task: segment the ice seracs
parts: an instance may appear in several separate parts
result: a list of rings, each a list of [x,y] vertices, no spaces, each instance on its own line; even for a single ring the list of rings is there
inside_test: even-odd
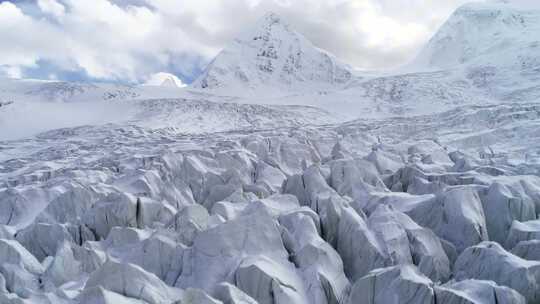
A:
[[[479,242],[488,240],[488,233],[486,227],[484,212],[480,198],[473,188],[466,186],[459,186],[444,191],[434,198],[431,198],[417,204],[404,212],[419,224],[423,226],[431,229],[440,237],[450,242],[460,252],[470,246],[478,244]]]
[[[85,290],[89,290],[96,287],[102,287],[107,290],[117,293],[126,297],[141,300],[151,304],[166,303],[170,303],[182,299],[182,291],[168,286],[160,280],[154,275],[145,271],[141,268],[132,264],[116,263],[111,261],[106,263],[93,273],[85,284]]]
[[[507,248],[512,248],[518,244],[523,241],[540,240],[540,220],[533,220],[529,221],[521,222],[517,221],[513,221],[507,238],[505,244]]]
[[[351,288],[350,294],[346,303],[352,304],[357,303],[367,303],[371,304],[386,303],[424,303],[428,304],[434,302],[434,291],[431,281],[416,270],[414,266],[405,265],[378,269],[370,272],[365,276],[358,279]]]
[[[224,303],[237,304],[257,304],[258,302],[254,299],[237,288],[236,286],[229,283],[222,283],[218,285],[216,290],[214,294],[215,297],[220,300]]]
[[[498,286],[495,282],[470,279],[457,282],[452,282],[439,286],[435,286],[435,293],[437,300],[447,304],[470,303],[480,304],[487,303],[508,303],[523,304],[527,303],[524,297],[514,290],[505,286]]]
[[[467,248],[458,258],[454,266],[455,276],[457,280],[470,279],[492,280],[501,285],[507,286],[517,291],[523,295],[529,303],[536,303],[540,298],[540,262],[524,260],[504,250],[498,243],[492,242],[483,242],[478,245]]]
[[[370,228],[380,240],[389,256],[393,265],[400,264],[412,264],[417,265],[419,271],[435,282],[446,282],[450,276],[450,262],[440,239],[430,230],[420,226],[405,214],[393,209],[392,207],[381,205],[369,216],[368,222]]]
[[[283,245],[277,223],[266,213],[257,213],[242,216],[209,229],[198,234],[193,241],[193,246],[184,253],[183,271],[175,284],[180,287],[199,287],[212,292],[216,284],[233,279],[234,273],[240,262],[244,259],[250,257],[264,256],[279,263],[283,263],[289,267],[293,266],[287,261],[288,254]]]
[[[44,268],[36,259],[36,258],[17,242],[13,240],[0,240],[0,274],[2,278],[4,292],[13,293],[21,297],[28,297],[34,293],[39,291],[40,287],[40,276],[44,273]]]
[[[317,214],[306,207],[305,209],[293,211],[282,214],[279,218],[279,222],[284,229],[283,236],[283,240],[286,247],[292,257],[292,261],[300,272],[305,285],[309,291],[308,298],[310,303],[339,303],[345,296],[350,284],[344,273],[342,260],[338,253],[327,243],[320,236],[319,218]]]
[[[382,145],[376,133],[393,125],[386,121],[365,130],[376,135],[359,137],[351,125],[235,132],[196,137],[165,132],[154,132],[138,127],[88,127],[50,132],[40,135],[38,150],[26,152],[26,162],[8,160],[1,162],[4,184],[2,214],[8,214],[18,204],[40,207],[27,213],[23,207],[13,217],[6,216],[0,234],[11,258],[1,268],[5,297],[29,300],[51,294],[65,302],[145,303],[173,303],[177,300],[209,302],[308,303],[326,304],[353,301],[371,295],[372,303],[384,303],[406,297],[430,303],[439,295],[455,302],[492,303],[506,299],[520,303],[523,297],[534,300],[536,284],[535,239],[533,234],[536,208],[537,181],[535,177],[520,174],[520,168],[498,159],[485,160],[468,150],[453,152],[434,144],[403,142],[399,133],[394,136],[395,143]],[[48,144],[70,142],[72,161]],[[507,252],[499,245],[486,245],[492,231],[498,239],[508,235]],[[33,168],[47,165],[50,172],[37,178]],[[524,279],[503,275],[516,270]],[[29,142],[6,142],[12,148]],[[476,280],[494,280],[496,284]],[[42,200],[34,206],[36,196]]]
[[[301,279],[294,268],[288,265],[273,261],[263,256],[248,258],[242,261],[235,274],[235,281],[238,287],[259,302],[265,304],[298,303],[302,304],[309,303],[305,288]]]

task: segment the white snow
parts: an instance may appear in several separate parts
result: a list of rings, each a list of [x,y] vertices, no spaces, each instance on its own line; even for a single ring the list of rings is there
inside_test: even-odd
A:
[[[191,87],[160,86],[164,80],[170,85],[170,74],[149,87],[4,79],[0,83],[0,303],[94,304],[143,303],[312,303],[319,304],[356,303],[538,303],[540,296],[540,56],[540,12],[505,1],[464,5],[446,22],[414,63],[395,72],[359,74],[313,45],[275,14],[270,14],[228,46]]]
[[[172,88],[179,87],[183,87],[187,86],[175,75],[170,73],[163,72],[159,72],[149,76],[144,85],[149,86],[155,86],[174,87]]]

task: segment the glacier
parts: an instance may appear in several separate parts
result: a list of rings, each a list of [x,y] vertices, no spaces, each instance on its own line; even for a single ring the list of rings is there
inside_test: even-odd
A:
[[[392,71],[360,72],[315,46],[277,15],[271,12],[224,49],[194,83],[186,87],[172,86],[170,77],[145,86],[7,79],[0,81],[0,303],[57,304],[183,303],[264,304],[312,303],[316,304],[469,303],[540,303],[540,32],[540,11],[521,9],[507,2],[471,3],[458,8],[410,64]]]

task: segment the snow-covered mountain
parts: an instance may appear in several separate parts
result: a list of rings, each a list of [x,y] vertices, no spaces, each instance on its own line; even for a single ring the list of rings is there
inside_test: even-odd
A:
[[[332,73],[320,72],[334,70],[330,68],[313,70],[304,68],[323,66],[321,62],[336,62],[326,66],[338,66],[349,72],[351,70],[315,47],[292,29],[280,18],[270,14],[241,38],[234,41],[219,54],[193,86],[201,91],[218,96],[235,96],[243,98],[241,102],[250,103],[315,105],[330,111],[337,111],[350,117],[389,117],[397,115],[419,115],[446,111],[458,106],[506,102],[531,102],[540,98],[540,11],[534,7],[525,9],[505,1],[466,4],[456,10],[411,63],[398,70],[381,73],[374,72],[358,74],[347,73],[346,81],[330,81]],[[302,60],[316,63],[303,66],[292,74],[283,72],[290,70],[285,59],[292,56],[290,50],[304,49]],[[324,81],[302,81],[301,79],[327,79]],[[267,63],[274,68],[271,73],[265,67]],[[273,54],[270,59],[260,54]],[[303,41],[297,44],[289,41]]]
[[[473,87],[480,90],[483,95],[491,99],[516,102],[537,100],[540,94],[540,7],[527,9],[513,5],[511,1],[507,2],[475,3],[467,4],[459,8],[439,30],[420,53],[410,66],[414,69],[423,70],[446,70],[451,71]]]
[[[413,63],[419,67],[438,69],[445,69],[454,68],[460,65],[506,66],[513,65],[517,67],[530,68],[536,60],[536,66],[540,45],[539,39],[540,25],[540,11],[536,9],[524,9],[505,2],[492,2],[490,3],[472,3],[466,4],[457,9],[430,40],[417,57]]]
[[[151,75],[144,84],[144,85],[151,86],[155,86],[176,87],[182,87],[186,86],[176,75],[169,73],[164,72],[160,72]]]
[[[247,94],[253,90],[260,91],[266,89],[274,94],[287,94],[278,90],[285,90],[285,92],[308,90],[319,90],[343,86],[353,77],[348,66],[338,61],[334,56],[316,47],[302,35],[294,30],[281,18],[275,14],[271,13],[266,15],[251,29],[247,31],[223,49],[208,66],[200,77],[193,83],[192,87],[230,94]]]
[[[181,91],[178,87],[140,86],[109,83],[84,83],[57,81],[29,80],[24,79],[0,79],[0,97],[4,100],[10,100],[15,103],[20,102],[32,101],[41,102],[89,102],[112,101],[128,100],[160,97],[162,98],[175,97],[179,95]]]

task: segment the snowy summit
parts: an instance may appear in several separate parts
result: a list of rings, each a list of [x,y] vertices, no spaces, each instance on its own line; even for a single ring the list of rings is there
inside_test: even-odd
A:
[[[154,86],[175,87],[185,87],[186,85],[176,76],[172,74],[163,72],[159,72],[159,73],[152,74],[144,84],[148,86]]]
[[[313,89],[317,87],[330,87],[347,83],[352,77],[348,67],[330,54],[317,48],[301,34],[293,30],[284,20],[274,13],[268,13],[254,27],[245,32],[222,50],[193,84],[194,88],[210,89],[215,90],[226,89],[230,91],[237,90],[241,93],[246,90],[274,90],[278,88],[288,91],[307,89]]]

